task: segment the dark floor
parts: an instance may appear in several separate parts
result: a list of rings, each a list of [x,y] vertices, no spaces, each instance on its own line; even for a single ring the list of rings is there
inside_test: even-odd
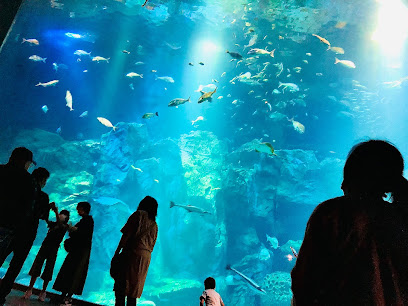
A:
[[[25,285],[15,284],[13,289],[11,293],[7,296],[5,305],[9,306],[10,305],[17,306],[33,305],[37,306],[44,305],[42,306],[49,305],[60,305],[60,303],[55,301],[58,300],[58,295],[51,293],[47,293],[47,297],[45,302],[38,301],[38,295],[40,291],[35,289],[33,290],[33,294],[29,300],[24,299],[23,296],[27,288]],[[95,306],[98,305],[84,301],[73,299],[72,305],[79,306]],[[49,301],[53,298],[53,302]]]

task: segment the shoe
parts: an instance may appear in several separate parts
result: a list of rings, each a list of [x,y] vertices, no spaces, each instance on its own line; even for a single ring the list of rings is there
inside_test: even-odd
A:
[[[32,294],[32,289],[30,289],[26,291],[23,297],[25,299],[30,299],[30,298]]]
[[[45,291],[41,291],[38,298],[39,301],[44,302],[46,298],[46,293]]]

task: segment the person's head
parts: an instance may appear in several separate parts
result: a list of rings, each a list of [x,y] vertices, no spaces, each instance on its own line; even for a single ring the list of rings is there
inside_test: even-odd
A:
[[[352,148],[347,158],[343,171],[344,177],[342,187],[345,195],[355,196],[359,197],[382,198],[387,193],[392,192],[395,200],[398,195],[399,191],[406,181],[403,177],[404,161],[402,156],[398,149],[389,142],[380,140],[370,140],[358,144]]]
[[[50,175],[49,171],[42,167],[39,167],[32,172],[32,176],[38,185],[42,188],[44,188]]]
[[[214,278],[210,277],[209,276],[206,280],[205,278],[204,285],[206,290],[209,289],[215,289],[216,287],[216,283]]]
[[[140,210],[146,211],[148,213],[149,219],[154,220],[156,219],[157,214],[158,204],[156,200],[153,197],[147,196],[139,203],[138,210],[137,208],[138,212]]]
[[[78,214],[82,217],[82,216],[89,215],[91,208],[91,207],[90,203],[86,202],[79,202],[77,206],[77,210]]]
[[[70,215],[69,211],[65,210],[61,210],[59,214],[59,220],[64,223],[68,223]]]
[[[14,149],[9,159],[9,164],[14,166],[16,167],[23,168],[27,171],[31,165],[36,165],[36,164],[33,160],[33,154],[31,151],[24,147],[19,147]]]

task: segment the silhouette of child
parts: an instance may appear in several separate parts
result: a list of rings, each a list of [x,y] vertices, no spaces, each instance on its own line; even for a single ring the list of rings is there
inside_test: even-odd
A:
[[[215,291],[216,283],[214,278],[210,277],[208,277],[204,282],[205,287],[205,291],[203,293],[200,297],[200,306],[203,306],[205,301],[206,305],[207,306],[225,306],[225,305],[220,295],[220,294]]]
[[[29,272],[31,279],[30,284],[24,295],[24,299],[29,299],[32,294],[32,290],[36,280],[40,275],[43,280],[43,288],[39,295],[38,301],[45,301],[46,295],[46,290],[49,283],[51,281],[59,247],[69,227],[68,223],[70,214],[68,210],[62,210],[59,214],[54,202],[50,205],[56,216],[56,222],[47,221],[49,229],[37,255]],[[44,262],[46,262],[46,264],[43,272],[41,276],[41,272]]]

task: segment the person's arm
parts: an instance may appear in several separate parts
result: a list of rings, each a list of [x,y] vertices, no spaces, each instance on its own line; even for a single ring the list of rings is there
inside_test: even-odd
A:
[[[204,304],[205,299],[204,298],[202,295],[200,298],[200,306],[203,306]]]
[[[117,248],[115,252],[115,255],[119,254],[122,249],[123,249],[127,242],[129,238],[129,235],[124,234],[123,233]]]
[[[303,242],[299,251],[295,266],[291,272],[293,299],[291,303],[295,306],[297,302],[303,305],[313,305],[318,303],[325,291],[325,282],[329,281],[329,276],[327,271],[332,263],[329,261],[332,260],[331,251],[331,240],[335,239],[331,228],[326,219],[328,213],[317,207],[311,216],[308,222]]]
[[[139,227],[140,219],[140,218],[139,214],[135,213],[128,218],[128,219],[124,227],[121,229],[122,235],[121,239],[115,252],[115,255],[119,254],[121,250],[125,247],[130,237],[136,233]]]

